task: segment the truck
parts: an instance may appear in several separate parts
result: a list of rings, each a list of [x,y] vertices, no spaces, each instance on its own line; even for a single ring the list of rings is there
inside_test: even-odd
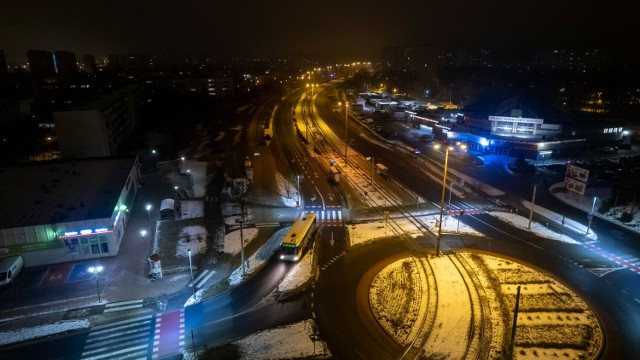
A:
[[[387,178],[388,178],[389,174],[388,173],[388,167],[380,163],[376,163],[375,166],[375,173],[382,177]]]

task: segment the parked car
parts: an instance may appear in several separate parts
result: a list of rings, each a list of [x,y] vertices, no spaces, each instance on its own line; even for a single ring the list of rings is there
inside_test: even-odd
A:
[[[21,270],[23,266],[24,262],[22,256],[11,256],[11,257],[0,258],[0,285],[7,285],[13,282],[15,278]]]

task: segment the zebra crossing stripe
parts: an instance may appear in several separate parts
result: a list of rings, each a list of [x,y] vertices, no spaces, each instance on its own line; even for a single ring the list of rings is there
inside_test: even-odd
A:
[[[111,303],[106,304],[104,312],[110,312],[119,311],[137,308],[141,308],[143,305],[143,299],[137,299],[139,300],[134,300],[126,301]]]
[[[201,288],[215,273],[215,271],[209,271],[209,272],[207,276],[202,279],[201,281],[196,283],[196,288]],[[206,270],[204,271],[208,271],[209,270]]]
[[[149,338],[152,328],[152,314],[123,320],[92,327],[84,347],[81,359],[92,359],[96,360],[103,359],[146,359],[149,352]]]

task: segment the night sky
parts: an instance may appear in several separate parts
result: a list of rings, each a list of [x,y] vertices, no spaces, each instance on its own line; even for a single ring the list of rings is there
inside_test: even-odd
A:
[[[638,54],[640,45],[640,1],[632,0],[537,0],[482,1],[438,0],[257,0],[163,1],[133,0],[121,1],[1,0],[0,5],[0,46],[10,64],[25,62],[27,49],[73,51],[78,56],[86,52],[101,57],[111,54],[141,54],[148,53],[206,55],[225,58],[237,56],[271,58],[287,56],[297,51],[322,56],[337,56],[342,60],[379,59],[382,47],[391,46],[427,44],[454,47],[458,46],[595,47],[629,48],[632,53]]]

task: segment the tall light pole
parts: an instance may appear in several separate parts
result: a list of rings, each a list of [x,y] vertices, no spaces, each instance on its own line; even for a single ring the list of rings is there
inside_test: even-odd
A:
[[[145,256],[147,257],[149,256],[148,251],[147,243],[145,237],[147,233],[147,231],[146,230],[142,230],[141,229],[140,234],[142,238],[143,243],[144,241],[145,251]]]
[[[594,196],[593,201],[591,212],[588,215],[588,227],[586,233],[586,235],[589,235],[591,224],[594,214],[597,197]]]
[[[193,293],[194,297],[195,295],[195,286],[193,274],[193,270],[191,256],[191,249],[188,249],[189,265],[190,269],[191,281],[191,285]]]
[[[445,196],[446,190],[446,182],[448,165],[449,147],[448,144],[445,149],[445,158],[443,176],[442,189],[441,204],[439,216],[439,226],[437,239],[436,250],[436,256],[440,256],[440,249],[442,234],[442,223],[444,203]],[[436,145],[436,149],[438,149],[440,145]]]
[[[180,174],[184,173],[183,172],[183,164],[185,160],[185,157],[183,156],[181,156],[180,161]]]
[[[300,202],[301,198],[300,191],[300,175],[296,175],[297,177],[297,207],[300,207]]]
[[[348,136],[348,104],[349,103],[345,102],[345,135],[344,139],[345,145],[345,170],[347,166],[348,142],[348,140],[347,142]]]
[[[531,226],[533,213],[534,211],[535,203],[535,199],[537,186],[535,185],[534,185],[532,198],[532,202],[529,217],[527,230],[528,228],[530,231]]]
[[[375,191],[374,176],[375,166],[375,162],[374,157],[369,157],[368,160],[371,160],[371,179],[372,191]]]
[[[147,212],[148,217],[148,221],[150,224],[150,212],[152,208],[152,205],[148,204],[146,204],[145,208]]]
[[[174,186],[175,194],[175,198],[178,199],[178,186]]]
[[[96,280],[96,286],[98,298],[98,302],[100,303],[101,301],[100,297],[99,280],[99,273],[103,271],[103,266],[99,265],[97,266],[88,268],[88,271],[95,276]]]

